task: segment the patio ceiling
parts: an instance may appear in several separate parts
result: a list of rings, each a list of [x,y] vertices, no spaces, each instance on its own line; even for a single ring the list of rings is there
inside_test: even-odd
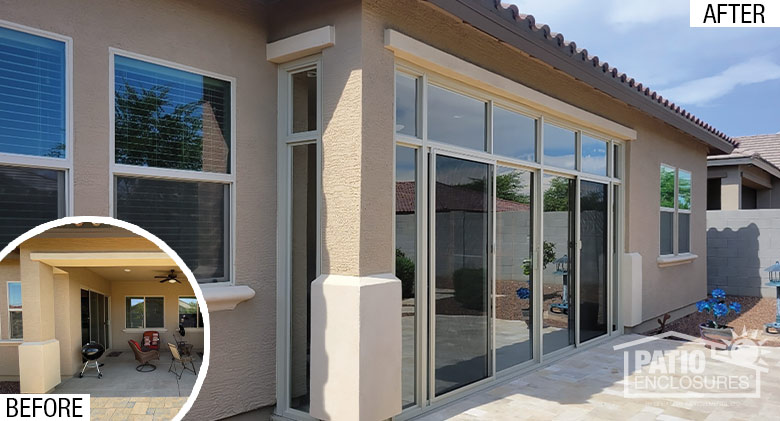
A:
[[[165,253],[161,252],[34,252],[30,254],[30,260],[37,261],[56,267],[134,267],[143,266],[147,267],[152,266],[166,266],[170,268],[176,268],[177,264]]]

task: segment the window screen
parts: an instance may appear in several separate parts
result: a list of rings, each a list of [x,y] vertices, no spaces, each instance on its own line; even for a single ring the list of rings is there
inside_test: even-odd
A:
[[[65,201],[64,197],[65,181],[65,175],[64,171],[7,166],[0,165],[0,250],[11,241],[30,229],[42,223],[57,219],[65,215]]]
[[[145,297],[146,310],[145,308],[146,316],[146,324],[145,328],[164,328],[164,297]]]
[[[678,215],[678,253],[686,253],[690,252],[690,222],[691,214],[687,213],[680,212]]]
[[[143,227],[159,237],[177,252],[191,270],[199,282],[209,282],[226,281],[228,276],[227,255],[229,225],[229,186],[225,184],[205,182],[191,182],[141,178],[116,177],[116,217]]]
[[[115,161],[120,164],[221,173],[230,173],[230,141],[231,137],[230,114],[230,82],[116,55],[115,64]]]
[[[0,27],[0,152],[26,155],[65,158],[66,132],[66,115],[65,106],[66,98],[65,50],[66,46],[64,42]]]
[[[673,246],[674,212],[661,211],[660,214],[660,255],[669,255],[674,254]]]

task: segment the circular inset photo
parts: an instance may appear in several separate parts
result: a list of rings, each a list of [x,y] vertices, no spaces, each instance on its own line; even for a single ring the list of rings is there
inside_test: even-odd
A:
[[[111,218],[93,217],[71,217],[43,224],[10,243],[0,254],[0,295],[0,393],[89,395],[91,417],[97,419],[149,414],[156,420],[181,419],[197,396],[208,366],[209,325],[205,302],[192,273],[177,254],[162,241],[137,226]]]

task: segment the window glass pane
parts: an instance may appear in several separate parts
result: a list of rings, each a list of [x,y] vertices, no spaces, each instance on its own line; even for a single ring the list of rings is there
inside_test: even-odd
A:
[[[396,150],[396,206],[395,227],[396,231],[395,242],[395,273],[402,285],[402,399],[402,405],[406,407],[415,404],[415,340],[416,310],[417,218],[417,183],[416,149],[398,146]]]
[[[545,123],[544,126],[544,164],[567,169],[576,169],[576,133],[573,131]]]
[[[194,297],[180,297],[178,303],[179,318],[178,322],[186,328],[194,327],[198,327],[198,321],[197,319],[199,311],[196,298]]]
[[[473,149],[486,150],[486,104],[482,101],[432,85],[428,85],[428,139],[447,143],[457,146]]]
[[[116,55],[115,64],[115,162],[121,164],[221,173],[230,173],[230,143],[231,135],[230,82]]]
[[[146,307],[146,328],[163,328],[164,326],[164,297],[147,297],[145,305]]]
[[[579,304],[580,302],[579,319],[580,343],[596,338],[608,332],[607,320],[607,261],[608,185],[584,180],[580,184],[580,239],[581,243],[580,256]]]
[[[608,163],[607,150],[609,143],[583,134],[582,139],[582,171],[596,175],[607,176],[607,167]]]
[[[0,165],[0,250],[18,236],[40,224],[63,217],[65,212],[64,178],[66,174],[62,171],[6,166]]]
[[[292,83],[292,96],[291,100],[292,112],[292,133],[312,131],[317,129],[317,69],[309,69],[291,75]]]
[[[417,78],[405,75],[400,73],[396,73],[396,95],[395,99],[396,103],[396,132],[402,134],[410,136],[417,136]]]
[[[66,130],[65,87],[66,83],[65,66],[65,42],[59,41],[0,27],[0,152],[38,156],[65,158]]]
[[[532,206],[532,176],[531,172],[498,166],[496,178],[496,212],[495,216],[496,248],[495,258],[496,264],[495,330],[496,370],[500,371],[532,359],[532,292],[532,249],[533,245]]]
[[[8,305],[9,309],[22,309],[22,308],[21,282],[8,282]]]
[[[675,175],[675,171],[673,168],[661,165],[660,170],[660,206],[667,208],[674,208]]]
[[[143,328],[144,314],[144,299],[139,297],[126,297],[126,328]]]
[[[660,255],[670,255],[674,253],[673,248],[673,226],[674,212],[660,211]]]
[[[678,214],[678,253],[686,253],[690,252],[690,222],[691,214],[682,212]]]
[[[621,163],[620,161],[622,157],[621,154],[621,146],[617,144],[613,144],[613,171],[612,176],[616,178],[620,178],[621,176],[620,172],[621,168]]]
[[[493,116],[493,153],[529,161],[535,161],[536,125],[536,120],[532,118],[498,107],[494,107]]]
[[[9,318],[10,330],[9,335],[10,339],[23,339],[23,311],[10,311],[9,314]]]
[[[691,173],[683,170],[679,170],[678,175],[678,205],[679,209],[690,210],[691,208]]]
[[[198,282],[212,282],[228,280],[229,217],[228,207],[229,201],[229,186],[225,184],[202,182],[190,182],[140,178],[116,177],[116,217],[143,227],[159,237],[176,251],[192,271]]]

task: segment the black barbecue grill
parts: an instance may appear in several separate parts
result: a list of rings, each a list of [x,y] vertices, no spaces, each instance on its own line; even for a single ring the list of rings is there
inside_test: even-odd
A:
[[[98,373],[98,378],[102,378],[102,373],[101,373],[97,359],[101,357],[106,350],[104,346],[100,344],[93,341],[91,341],[82,347],[81,352],[85,362],[84,366],[79,375],[80,378],[82,378],[86,369],[89,368],[95,368]]]

